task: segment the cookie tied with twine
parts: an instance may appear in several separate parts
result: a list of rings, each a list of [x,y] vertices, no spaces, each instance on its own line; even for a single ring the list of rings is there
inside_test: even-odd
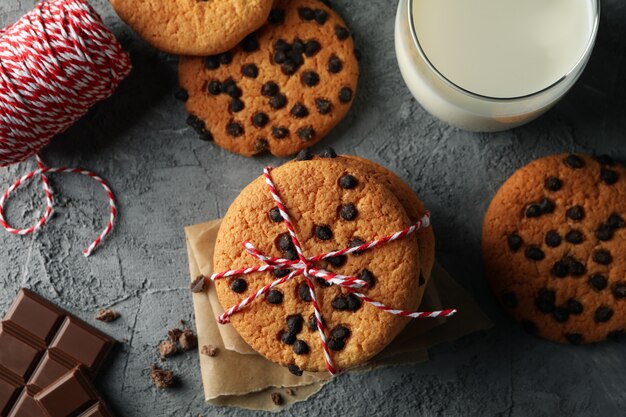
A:
[[[131,65],[129,57],[98,15],[85,0],[53,0],[40,3],[32,10],[12,25],[0,30],[0,152],[0,168],[37,156],[38,169],[23,176],[4,192],[0,200],[0,223],[8,232],[18,235],[25,235],[33,233],[45,225],[52,215],[53,203],[52,194],[46,174],[51,173],[74,173],[90,177],[102,185],[109,199],[110,217],[106,227],[83,253],[88,257],[110,232],[117,214],[113,193],[104,180],[90,171],[63,167],[55,168],[45,166],[38,154],[55,136],[70,127],[96,103],[111,96],[123,79],[130,73]],[[26,229],[12,228],[4,218],[4,206],[11,193],[20,186],[36,177],[41,179],[46,201],[46,208],[43,216],[36,224]]]

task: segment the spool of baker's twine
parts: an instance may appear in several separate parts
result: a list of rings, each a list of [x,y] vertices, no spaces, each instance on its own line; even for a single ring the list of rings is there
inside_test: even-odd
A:
[[[87,112],[95,103],[111,96],[119,84],[130,72],[131,66],[129,57],[98,15],[85,0],[52,0],[41,3],[15,23],[0,30],[0,168],[36,157],[38,168],[20,178],[0,196],[0,225],[10,233],[17,235],[28,235],[37,231],[47,223],[53,213],[53,196],[46,173],[73,173],[83,175],[96,180],[105,190],[109,199],[110,215],[106,227],[83,253],[87,257],[98,247],[111,231],[117,215],[114,195],[105,181],[91,171],[76,168],[48,167],[43,163],[39,153],[56,135],[64,131]],[[35,178],[40,178],[47,204],[43,216],[31,227],[24,229],[12,228],[5,219],[4,207],[11,194],[19,187]]]

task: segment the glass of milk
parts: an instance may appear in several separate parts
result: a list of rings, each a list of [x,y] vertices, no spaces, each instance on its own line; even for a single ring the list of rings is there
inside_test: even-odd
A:
[[[547,111],[571,88],[582,72],[590,57],[598,30],[600,0],[400,0],[396,19],[395,42],[397,58],[403,77],[412,93],[424,108],[440,119],[454,126],[471,131],[501,131],[527,123]]]

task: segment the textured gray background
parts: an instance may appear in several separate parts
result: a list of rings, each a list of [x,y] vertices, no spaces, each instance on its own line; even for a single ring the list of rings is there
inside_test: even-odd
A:
[[[362,52],[360,90],[350,114],[319,147],[330,145],[342,152],[368,157],[394,170],[418,192],[433,212],[439,261],[479,300],[496,324],[496,328],[435,349],[430,363],[340,377],[308,402],[294,406],[286,415],[316,415],[327,409],[330,415],[513,416],[624,416],[626,404],[626,346],[607,343],[585,347],[559,346],[529,337],[502,315],[488,292],[479,260],[479,238],[484,210],[500,184],[517,168],[542,155],[571,150],[606,153],[626,162],[626,9],[623,0],[604,0],[599,39],[588,69],[570,94],[548,114],[528,126],[498,134],[472,134],[448,127],[431,117],[414,101],[402,81],[394,56],[393,33],[396,0],[335,0],[335,6],[349,22]],[[245,159],[200,141],[186,125],[184,107],[172,97],[177,88],[176,60],[151,49],[121,23],[105,0],[97,0],[94,4],[132,55],[135,70],[113,98],[101,104],[45,150],[44,156],[51,165],[82,166],[96,170],[109,180],[119,199],[121,219],[109,242],[90,259],[84,259],[79,252],[104,224],[107,203],[98,184],[72,174],[52,177],[58,200],[57,216],[39,236],[19,238],[0,231],[0,310],[5,310],[20,287],[31,287],[93,323],[94,311],[111,305],[124,315],[115,324],[98,326],[128,344],[118,349],[98,385],[119,416],[151,416],[244,415],[240,411],[206,406],[203,402],[196,354],[181,355],[167,363],[181,377],[178,388],[157,392],[147,377],[147,366],[156,359],[156,347],[167,329],[182,319],[192,320],[183,226],[222,216],[235,195],[269,163],[280,163],[269,157]],[[37,184],[10,202],[9,219],[22,226],[41,212],[42,199]],[[12,22],[33,6],[34,0],[0,0],[0,24]],[[35,165],[31,162],[0,170],[0,184],[6,185]]]

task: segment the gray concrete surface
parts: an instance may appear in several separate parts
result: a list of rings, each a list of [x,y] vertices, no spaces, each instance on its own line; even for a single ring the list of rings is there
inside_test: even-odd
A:
[[[517,168],[541,155],[571,150],[607,153],[626,163],[626,8],[622,0],[604,0],[599,40],[588,69],[570,94],[551,112],[528,126],[500,134],[473,134],[450,128],[431,117],[413,100],[402,81],[395,60],[393,42],[395,0],[335,0],[335,6],[350,23],[363,54],[360,90],[350,114],[319,147],[330,145],[342,152],[368,157],[393,169],[419,193],[433,212],[439,261],[479,300],[496,324],[494,329],[433,350],[430,363],[340,377],[308,402],[294,406],[285,415],[400,416],[626,416],[626,349],[624,344],[605,343],[586,347],[559,346],[527,336],[501,313],[487,289],[479,260],[479,239],[484,209],[501,183]],[[157,358],[155,348],[167,330],[181,319],[194,320],[188,288],[183,226],[222,216],[239,191],[273,158],[244,159],[198,140],[185,123],[184,107],[172,97],[177,88],[176,59],[153,51],[120,22],[105,0],[93,2],[132,55],[135,69],[113,98],[99,105],[67,133],[57,138],[43,155],[51,165],[85,166],[107,177],[118,196],[121,215],[119,224],[106,246],[88,261],[79,252],[103,225],[107,201],[98,185],[84,178],[70,175],[52,177],[59,205],[55,219],[39,236],[19,238],[0,231],[0,310],[5,310],[20,287],[31,287],[91,322],[98,308],[112,306],[124,315],[111,325],[96,324],[126,344],[119,348],[97,384],[119,416],[243,416],[245,412],[208,406],[203,403],[196,355],[183,355],[168,363],[180,377],[178,388],[157,393],[147,376],[147,366]],[[42,201],[38,184],[10,202],[9,219],[22,226],[41,212]],[[33,6],[35,0],[1,0],[0,24],[11,22]],[[0,184],[7,185],[34,165],[33,161],[0,170]]]

